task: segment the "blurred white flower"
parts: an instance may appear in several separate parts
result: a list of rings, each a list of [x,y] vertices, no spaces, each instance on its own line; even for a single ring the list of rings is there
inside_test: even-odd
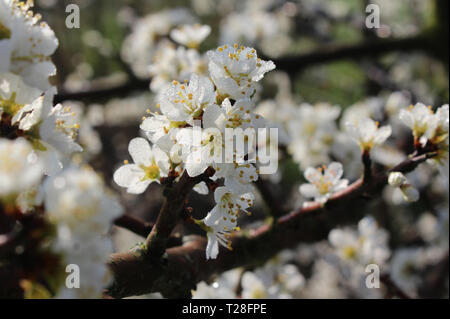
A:
[[[153,62],[155,51],[158,45],[159,40],[164,37],[169,35],[171,29],[179,25],[195,23],[195,19],[187,9],[181,8],[177,8],[159,11],[136,20],[132,28],[132,33],[126,37],[123,43],[121,53],[123,60],[130,64],[136,75],[141,78],[149,78],[149,73],[148,68]]]
[[[428,107],[421,103],[417,103],[416,105],[412,106],[407,110],[401,110],[399,116],[401,121],[413,131],[413,135],[418,139],[423,146],[427,143],[428,139],[432,138],[438,125],[438,118],[434,114],[431,108],[432,107]]]
[[[388,184],[394,187],[399,187],[406,182],[407,182],[407,178],[400,172],[391,172],[388,177]]]
[[[341,178],[343,174],[343,168],[341,163],[333,162],[328,167],[324,166],[316,169],[311,167],[307,169],[304,174],[306,180],[310,182],[310,184],[304,184],[300,186],[300,192],[303,196],[312,198],[316,201],[323,204],[334,194],[344,189],[348,186],[348,180]]]
[[[402,195],[403,199],[407,202],[415,202],[419,200],[420,196],[420,195],[417,189],[410,184],[408,182],[407,178],[402,173],[398,172],[392,172],[389,174],[388,181],[389,185],[399,189]]]
[[[15,140],[11,140],[0,138],[0,200],[4,197],[12,195],[19,195],[19,193],[26,191],[36,186],[43,176],[43,163],[35,154],[32,147],[25,139],[21,138]]]
[[[211,27],[207,25],[193,24],[195,25],[183,25],[177,28],[172,30],[170,34],[171,38],[178,43],[186,46],[190,48],[197,48],[204,39],[209,35],[211,31]]]
[[[196,74],[200,76],[206,76],[207,66],[207,62],[205,56],[199,54],[195,49],[187,49],[181,46],[177,48],[175,48],[172,42],[162,40],[158,45],[152,62],[148,67],[148,71],[152,79],[150,87],[153,92],[158,93],[162,90],[174,80],[182,82],[188,81],[193,74]]]
[[[385,264],[390,255],[390,250],[388,246],[388,233],[383,229],[379,228],[375,220],[371,217],[364,217],[358,224],[358,232],[348,228],[344,229],[339,228],[333,229],[329,234],[329,239],[330,243],[335,249],[338,256],[344,261],[364,267],[372,263],[376,264],[380,267]]]
[[[75,264],[80,266],[80,289],[70,289],[66,286],[60,287],[56,294],[56,298],[101,298],[104,289],[109,283],[112,278],[106,263],[113,250],[112,241],[104,235],[110,230],[114,220],[122,214],[123,210],[116,199],[111,196],[106,190],[103,182],[97,174],[89,168],[79,168],[74,166],[67,168],[58,175],[47,179],[44,184],[45,207],[50,221],[56,225],[56,237],[53,241],[51,247],[54,252],[61,254],[65,264]]]
[[[346,125],[349,134],[360,146],[362,151],[370,151],[373,147],[378,146],[382,144],[388,139],[392,132],[392,130],[389,125],[379,128],[378,123],[369,118],[365,118],[360,120],[357,126],[349,122]]]
[[[420,271],[425,265],[424,251],[420,248],[402,248],[396,250],[391,261],[390,275],[393,281],[403,290],[410,295],[416,295],[418,287],[421,284],[422,280],[419,274]]]

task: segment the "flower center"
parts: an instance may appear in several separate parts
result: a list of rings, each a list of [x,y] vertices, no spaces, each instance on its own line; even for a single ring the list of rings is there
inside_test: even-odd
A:
[[[12,93],[10,98],[6,100],[1,97],[0,98],[0,107],[4,109],[3,110],[4,112],[9,114],[13,116],[25,105],[21,105],[15,102],[16,98],[16,92]],[[0,29],[0,40],[1,38],[1,27]]]
[[[354,259],[356,256],[356,250],[355,248],[351,246],[348,246],[343,249],[344,258],[345,257],[347,259]]]
[[[145,175],[144,179],[147,180],[154,180],[159,179],[160,175],[160,171],[159,167],[155,164],[152,165],[147,167],[143,167],[143,169],[145,173]]]
[[[268,295],[267,294],[265,290],[260,288],[256,288],[252,293],[252,298],[255,299],[262,299],[267,298]]]

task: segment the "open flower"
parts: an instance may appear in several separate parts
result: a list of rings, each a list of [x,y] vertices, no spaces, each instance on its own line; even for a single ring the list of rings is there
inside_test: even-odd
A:
[[[211,31],[211,27],[207,25],[193,24],[195,25],[183,25],[171,31],[170,35],[172,39],[180,44],[184,45],[190,48],[197,48],[204,39],[209,35]]]
[[[390,251],[388,247],[388,233],[383,229],[379,227],[375,219],[369,216],[359,221],[357,231],[347,228],[342,229],[340,228],[333,229],[329,234],[328,238],[330,243],[334,248],[338,256],[344,261],[353,263],[357,263],[365,267],[368,263],[375,263],[380,266],[384,264],[390,255]]]
[[[219,251],[219,244],[226,248],[231,250],[231,243],[230,239],[231,235],[231,230],[226,230],[219,225],[213,225],[208,227],[204,227],[207,231],[207,236],[208,242],[207,240],[206,255],[206,259],[216,259],[218,255]]]
[[[324,166],[316,169],[311,167],[306,170],[304,176],[311,183],[300,185],[300,191],[303,196],[312,197],[316,201],[323,204],[335,193],[345,189],[348,185],[348,180],[341,178],[343,174],[343,168],[341,163],[335,162],[330,164],[328,168]]]
[[[197,126],[192,128],[183,128],[179,130],[176,136],[177,142],[189,150],[185,160],[185,167],[190,177],[194,177],[203,173],[206,169],[208,167],[215,163],[220,163],[224,152],[223,133],[225,122],[225,116],[222,111],[217,105],[213,104],[206,108],[203,115],[203,129]]]
[[[357,126],[347,121],[346,126],[350,135],[360,146],[362,151],[370,151],[373,147],[378,146],[384,143],[391,134],[392,130],[389,125],[381,127],[378,126],[378,122],[376,122],[369,118],[365,118],[359,122]]]
[[[43,175],[43,162],[33,153],[33,149],[31,146],[25,139],[21,138],[15,140],[11,140],[0,138],[0,197],[12,195],[17,195],[21,192],[26,191],[37,185],[37,184]]]
[[[220,163],[213,166],[216,172],[214,177],[220,178],[224,178],[224,185],[230,189],[232,189],[236,192],[245,193],[251,191],[250,184],[258,180],[258,172],[255,166],[248,164],[244,164],[240,165],[236,163]]]
[[[24,83],[21,77],[10,73],[4,73],[0,75],[1,79],[0,84],[0,116],[4,113],[10,116],[12,125],[18,124],[20,130],[28,130],[39,122],[43,106],[43,96],[41,96],[41,90],[30,87]]]
[[[129,146],[129,152],[135,164],[129,164],[127,163],[116,171],[113,176],[114,180],[119,186],[127,188],[127,193],[138,194],[143,193],[152,182],[156,182],[159,183],[161,177],[167,176],[170,169],[169,159],[166,153],[165,153],[156,146],[152,148],[144,138],[136,138],[131,140]]]
[[[409,183],[406,177],[400,172],[392,172],[389,174],[388,181],[389,185],[399,189],[405,201],[409,203],[418,201],[420,197],[419,191],[413,186]]]
[[[148,68],[149,74],[152,78],[150,87],[153,92],[158,93],[171,83],[169,82],[175,80],[182,82],[188,81],[193,74],[202,75],[206,75],[207,65],[206,58],[193,49],[187,49],[184,47],[175,48],[173,43],[162,41],[158,46],[158,48],[154,56],[152,63]]]
[[[412,129],[414,137],[419,140],[422,145],[426,144],[428,140],[432,138],[438,125],[438,119],[430,107],[428,107],[421,103],[417,103],[416,105],[412,106],[412,104],[408,110],[401,110],[399,116],[401,121],[407,126]]]
[[[215,94],[213,85],[209,79],[205,77],[200,77],[195,74],[191,78],[188,84],[182,84],[176,81],[173,82],[162,94],[160,101],[160,106],[162,113],[168,117],[168,119],[172,121],[183,122],[193,125],[194,119],[202,115],[204,109],[215,102]]]
[[[11,72],[20,75],[28,85],[38,88],[42,90],[46,90],[50,88],[48,77],[56,73],[56,69],[54,65],[50,60],[49,56],[52,55],[58,46],[58,42],[52,29],[44,22],[39,22],[41,15],[34,15],[29,9],[32,5],[32,1],[23,2],[14,0],[0,0],[0,73],[5,72]]]
[[[70,159],[73,153],[83,151],[82,147],[75,141],[80,124],[76,123],[77,118],[70,107],[64,107],[60,104],[53,106],[53,97],[56,90],[50,89],[45,93],[43,101],[43,106],[41,122],[39,125],[39,134],[31,137],[33,141],[33,146],[36,150],[39,156],[43,158],[45,162],[45,173],[50,176],[59,172]]]
[[[264,61],[258,58],[256,51],[252,48],[236,45],[230,46],[226,45],[213,51],[208,51],[207,55],[209,59],[209,69],[212,79],[216,86],[220,96],[227,97],[237,100],[244,98],[250,98],[255,93],[256,83],[263,78],[265,73],[275,69],[275,64],[271,61]]]
[[[231,230],[235,228],[238,215],[241,211],[247,212],[247,209],[253,205],[254,197],[252,193],[244,193],[246,194],[237,193],[226,187],[219,187],[215,190],[214,195],[216,205],[207,215],[204,220],[206,226],[221,225],[226,230]]]

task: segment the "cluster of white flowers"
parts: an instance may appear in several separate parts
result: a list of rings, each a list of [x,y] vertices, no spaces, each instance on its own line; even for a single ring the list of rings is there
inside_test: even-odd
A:
[[[208,234],[207,258],[217,258],[219,243],[231,249],[229,239],[230,233],[237,228],[237,220],[239,212],[247,210],[253,203],[251,183],[258,179],[258,171],[254,163],[245,160],[245,156],[255,152],[254,131],[248,139],[246,149],[241,153],[233,148],[229,154],[225,150],[226,129],[255,129],[265,126],[262,117],[253,112],[254,104],[252,98],[255,94],[257,82],[261,80],[265,73],[276,67],[272,62],[259,59],[255,50],[235,44],[222,46],[215,50],[207,52],[210,79],[202,75],[192,74],[189,80],[182,83],[175,80],[159,92],[157,106],[163,114],[155,113],[144,119],[141,128],[152,145],[144,138],[136,138],[130,142],[129,151],[134,163],[130,164],[126,163],[115,172],[114,179],[118,185],[128,188],[128,192],[138,194],[143,192],[151,182],[159,182],[162,177],[167,177],[171,171],[176,175],[181,176],[185,170],[190,177],[195,177],[205,172],[209,166],[215,169],[214,180],[223,179],[225,185],[217,188],[214,193],[216,205],[203,221],[196,221]],[[196,188],[205,192],[205,186]]]
[[[53,98],[56,92],[55,88],[51,87],[48,78],[55,73],[55,68],[49,57],[56,49],[58,42],[53,32],[45,22],[38,23],[40,19],[40,15],[35,15],[29,10],[32,5],[31,0],[25,3],[13,0],[1,0],[0,6],[0,116],[2,127],[1,143],[6,150],[2,152],[4,176],[1,181],[2,188],[13,190],[18,195],[22,192],[27,192],[39,183],[43,173],[50,175],[57,173],[70,158],[73,153],[81,151],[81,147],[75,142],[76,132],[79,126],[74,120],[71,110],[60,105],[53,106]],[[12,142],[4,139],[13,139],[20,137],[17,141]]]
[[[48,24],[39,21],[40,17],[29,10],[33,5],[32,1],[0,0],[0,206],[7,212],[32,214],[44,212],[45,223],[55,226],[56,233],[47,235],[51,243],[36,248],[46,250],[47,245],[59,260],[54,261],[63,269],[51,265],[63,274],[53,274],[57,278],[44,278],[44,280],[53,280],[58,286],[52,285],[58,298],[100,298],[109,278],[106,262],[109,255],[113,252],[111,240],[105,236],[115,219],[122,213],[121,207],[107,192],[101,179],[89,168],[79,168],[71,164],[73,155],[83,150],[76,140],[81,120],[81,110],[79,106],[77,114],[70,106],[54,105],[53,100],[57,90],[50,85],[49,77],[55,74],[56,69],[49,57],[59,44]],[[65,274],[65,266],[71,264],[78,265],[81,273],[81,289],[70,289],[57,279]],[[31,291],[34,284],[41,285],[37,282],[30,285]]]
[[[76,152],[82,152],[81,148],[75,141],[76,136],[79,124],[75,122],[75,115],[69,107],[64,107],[60,104],[53,106],[53,98],[56,91],[53,87],[44,93],[35,88],[31,88],[27,87],[20,77],[10,73],[3,73],[0,79],[0,114],[5,121],[9,120],[11,125],[21,132],[21,135],[29,141],[32,145],[36,154],[43,160],[45,167],[45,174],[52,175],[62,169],[64,163],[70,160],[71,155]]]
[[[424,147],[429,143],[437,147],[437,151],[439,152],[438,159],[444,161],[448,155],[449,145],[449,105],[447,104],[438,108],[436,112],[433,111],[431,106],[428,107],[421,103],[418,103],[412,107],[412,104],[408,110],[401,110],[400,117],[401,121],[413,131],[413,134],[417,142]]]
[[[229,14],[221,21],[220,28],[220,39],[222,43],[244,42],[250,45],[258,45],[265,53],[271,56],[278,56],[286,52],[291,43],[289,32],[292,26],[292,22],[282,9],[270,10],[270,7],[275,5],[275,1],[271,0],[267,1],[255,0],[257,1],[244,1],[242,10],[236,11]],[[273,43],[277,43],[276,47]]]
[[[185,9],[169,9],[152,14],[137,20],[133,27],[132,33],[125,39],[122,48],[122,56],[125,61],[130,64],[136,75],[142,78],[148,78],[150,74],[148,68],[152,64],[160,43],[160,40],[169,36],[172,29],[177,26],[194,23],[195,19],[189,11]]]
[[[236,269],[224,273],[209,286],[204,282],[200,282],[197,286],[196,290],[192,292],[194,299],[203,298],[216,298],[220,299],[227,298],[258,299],[288,299],[301,297],[301,294],[305,287],[305,279],[295,264],[291,263],[293,254],[288,251],[283,251],[268,262],[263,266],[251,271],[250,270]]]
[[[44,22],[39,23],[40,15],[35,15],[29,9],[32,5],[32,1],[22,2],[15,0],[2,0],[0,3],[0,73],[11,72],[20,75],[26,83],[30,86],[45,90],[50,88],[48,77],[56,74],[56,69],[51,61],[49,56],[53,54],[58,45],[58,41],[50,27]]]
[[[365,267],[367,264],[376,264],[380,267],[385,264],[390,255],[390,251],[388,247],[388,233],[383,229],[378,228],[377,222],[371,217],[367,217],[358,222],[358,231],[356,232],[350,229],[335,229],[330,232],[329,237],[329,242],[334,248],[338,256],[344,261],[352,263],[356,263]]]
[[[45,208],[49,219],[56,225],[56,237],[52,244],[54,251],[62,255],[65,264],[76,264],[80,269],[80,289],[70,289],[70,287],[63,287],[57,292],[56,298],[97,298],[101,297],[103,289],[107,286],[111,278],[106,263],[109,256],[113,251],[112,242],[106,235],[112,224],[113,220],[122,214],[122,207],[106,192],[103,182],[95,172],[88,168],[69,167],[59,174],[46,180],[43,187]]]
[[[25,140],[20,138],[15,140],[0,139],[0,203],[5,200],[5,203],[12,200],[12,205],[19,194],[26,191],[35,186],[39,183],[43,175],[43,164],[35,154],[33,154],[33,147]]]

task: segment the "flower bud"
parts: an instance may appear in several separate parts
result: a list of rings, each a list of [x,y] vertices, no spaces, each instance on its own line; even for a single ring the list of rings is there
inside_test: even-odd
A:
[[[405,201],[408,202],[415,202],[419,200],[420,196],[419,192],[416,188],[409,184],[403,184],[400,188],[402,194]]]
[[[402,173],[398,172],[393,172],[389,174],[388,181],[389,185],[393,186],[394,187],[399,187],[407,181],[407,179]]]

